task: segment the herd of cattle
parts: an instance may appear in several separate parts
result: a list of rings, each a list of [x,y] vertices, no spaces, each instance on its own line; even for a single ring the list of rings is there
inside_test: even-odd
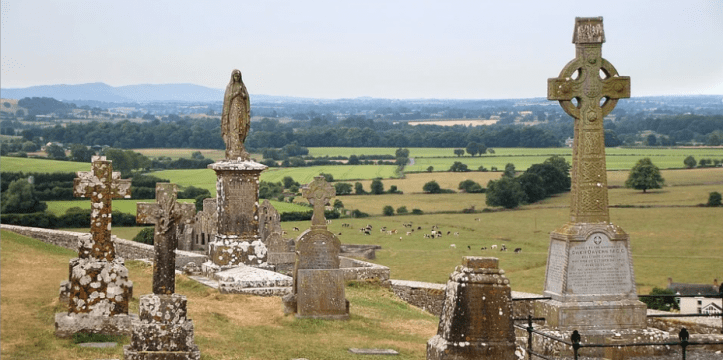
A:
[[[433,225],[428,232],[420,226],[415,226],[411,223],[403,223],[404,230],[403,230],[406,236],[412,236],[416,229],[417,233],[422,233],[424,239],[436,239],[444,237],[442,236],[453,236],[457,237],[461,234],[457,232],[446,231],[446,235],[441,231],[437,225]],[[373,225],[367,223],[367,225],[358,229],[361,234],[368,235],[372,235]],[[382,226],[379,230],[381,234],[390,235],[394,235],[400,232],[396,229],[389,229],[385,226]],[[492,250],[507,251],[508,249],[504,243],[499,246],[495,244],[490,246],[489,249]],[[342,228],[350,228],[353,226],[348,223],[342,223]],[[519,247],[512,250],[517,254],[521,253],[522,249]],[[456,244],[453,243],[449,245],[450,249],[456,249]],[[483,251],[488,250],[488,247],[484,246],[479,249]],[[300,231],[298,227],[293,227],[292,231]],[[468,244],[467,249],[471,251],[473,249]],[[399,240],[403,241],[403,236],[399,236]],[[331,220],[327,220],[327,224],[331,224]],[[475,221],[480,221],[480,219],[476,217]],[[338,235],[342,235],[341,231]]]

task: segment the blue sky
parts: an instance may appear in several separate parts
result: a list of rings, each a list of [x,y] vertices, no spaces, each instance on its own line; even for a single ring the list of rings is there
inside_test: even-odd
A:
[[[328,98],[368,96],[390,98],[518,98],[546,96],[546,79],[555,76],[574,55],[572,33],[575,16],[603,16],[607,42],[603,46],[603,55],[624,75],[632,77],[632,96],[715,94],[723,95],[723,1],[544,1],[153,1],[3,0],[0,4],[2,11],[0,51],[2,58],[0,84],[4,89],[40,85],[103,82],[113,86],[139,84],[191,83],[220,89],[225,87],[233,68],[241,69],[249,93]]]

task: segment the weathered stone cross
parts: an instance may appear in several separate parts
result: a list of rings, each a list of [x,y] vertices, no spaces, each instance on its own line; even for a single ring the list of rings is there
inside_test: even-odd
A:
[[[112,162],[106,160],[105,156],[93,156],[92,161],[92,172],[78,172],[77,177],[74,181],[74,197],[91,197],[91,224],[92,244],[82,244],[79,250],[79,257],[111,261],[115,259],[115,249],[111,239],[112,198],[131,198],[131,180],[120,180],[120,172],[112,172]]]
[[[311,221],[312,225],[312,229],[326,229],[326,221],[324,212],[325,206],[329,201],[333,197],[336,195],[334,187],[325,181],[324,176],[318,176],[310,183],[302,188],[302,196],[308,199],[309,203],[313,206],[313,213]]]
[[[571,223],[588,223],[609,222],[603,117],[612,111],[619,98],[630,98],[630,78],[626,76],[619,76],[617,70],[606,60],[601,57],[602,44],[605,40],[601,16],[593,18],[577,18],[572,42],[576,44],[576,57],[565,66],[558,77],[548,79],[548,100],[558,100],[564,111],[575,119],[572,170],[572,190]]]
[[[194,216],[195,210],[194,203],[177,203],[177,189],[175,184],[167,183],[156,183],[156,203],[137,203],[137,223],[144,224],[155,224],[154,235],[154,241],[155,259],[153,273],[153,294],[173,294],[175,290],[175,250],[177,246],[177,239],[176,226],[183,220]]]

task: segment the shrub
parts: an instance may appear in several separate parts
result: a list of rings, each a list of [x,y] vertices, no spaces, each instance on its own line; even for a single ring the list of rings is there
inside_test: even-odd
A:
[[[664,297],[641,297],[640,300],[647,304],[648,309],[654,309],[659,310],[668,311],[679,308],[674,296],[668,296]],[[673,290],[654,287],[650,293],[650,295],[675,295],[675,292]]]
[[[390,216],[394,215],[394,209],[392,206],[388,205],[386,206],[384,206],[382,212],[384,216]]]
[[[433,180],[434,181],[427,182],[423,187],[423,191],[429,193],[440,193],[441,189],[440,185],[435,181]]]
[[[708,198],[707,206],[711,206],[712,207],[717,206],[721,206],[722,204],[722,197],[721,193],[717,192],[711,192],[709,195],[709,200]]]
[[[465,172],[469,171],[468,167],[467,165],[457,161],[455,161],[450,168],[449,171],[456,172]]]
[[[376,195],[385,193],[384,192],[384,187],[382,181],[379,179],[374,179],[371,184],[371,193]]]
[[[424,212],[420,209],[414,208],[416,209],[413,209],[411,213],[414,215],[422,215],[423,213]]]
[[[369,217],[369,214],[363,212],[357,209],[354,209],[351,214],[353,218],[362,218]]]
[[[142,243],[150,245],[154,245],[154,234],[155,230],[154,227],[149,227],[141,230],[132,240],[136,242]]]
[[[486,204],[492,206],[501,206],[509,209],[517,207],[524,198],[525,194],[522,190],[519,182],[514,179],[508,177],[504,177],[499,180],[490,180],[487,187],[487,191]]]
[[[406,207],[407,206],[402,206],[398,208],[397,208],[396,212],[401,215],[403,214],[407,214],[409,212]]]
[[[697,163],[696,159],[692,156],[689,156],[684,159],[684,165],[688,168],[694,168],[697,164]]]

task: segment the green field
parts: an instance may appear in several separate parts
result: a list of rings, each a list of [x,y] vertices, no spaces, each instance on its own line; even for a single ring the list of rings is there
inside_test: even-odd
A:
[[[4,156],[0,158],[0,165],[1,171],[10,172],[38,172],[43,173],[66,172],[90,171],[91,167],[90,163],[86,163],[66,161],[49,160],[43,159],[26,158],[6,157]]]
[[[90,209],[90,200],[73,200],[71,201],[48,201],[48,210],[56,215],[62,215],[70,208],[75,207],[79,207],[82,209]],[[152,199],[143,199],[139,200],[127,199],[119,199],[117,200],[113,200],[112,205],[113,210],[125,213],[136,215],[136,202],[156,202]],[[311,208],[295,204],[294,204],[272,200],[269,202],[281,213],[299,211],[307,211]],[[179,199],[178,202],[189,203],[194,203],[194,199]]]

